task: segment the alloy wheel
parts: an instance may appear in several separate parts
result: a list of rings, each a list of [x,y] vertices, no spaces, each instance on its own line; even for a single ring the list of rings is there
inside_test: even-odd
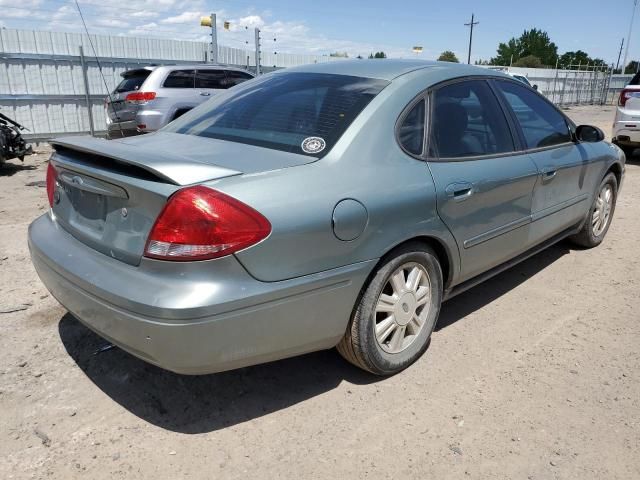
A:
[[[613,204],[613,190],[610,184],[606,183],[602,188],[597,198],[591,219],[594,236],[599,236],[603,233],[607,226],[609,221]]]
[[[431,283],[428,272],[420,263],[410,262],[399,267],[391,274],[378,298],[374,315],[375,320],[374,325],[376,339],[379,345],[385,352],[394,354],[401,352],[410,346],[417,337],[426,323],[431,307]]]

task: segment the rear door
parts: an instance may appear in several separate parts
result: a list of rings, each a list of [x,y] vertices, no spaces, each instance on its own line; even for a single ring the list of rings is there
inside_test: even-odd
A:
[[[536,165],[540,173],[534,190],[532,206],[532,234],[535,241],[542,241],[572,226],[581,220],[587,212],[590,195],[593,191],[594,177],[600,170],[592,159],[598,158],[588,153],[590,146],[574,143],[571,128],[565,116],[549,102],[534,91],[513,81],[496,79],[493,83],[505,100],[506,108],[510,111],[529,157]]]
[[[177,112],[182,112],[187,111],[201,103],[200,97],[195,89],[195,70],[191,69],[175,70],[169,72],[163,82],[154,104],[160,111],[166,112],[167,116],[167,122],[172,120]]]
[[[468,279],[504,262],[528,249],[532,195],[538,172],[536,167],[527,154],[517,154],[518,142],[514,138],[507,118],[496,96],[485,79],[452,82],[437,88],[431,95],[431,114],[428,163],[436,186],[439,215],[455,237],[461,257],[462,280]]]

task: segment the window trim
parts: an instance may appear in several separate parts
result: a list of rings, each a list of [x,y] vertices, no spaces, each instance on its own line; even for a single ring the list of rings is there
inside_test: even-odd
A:
[[[404,107],[397,120],[394,128],[395,132],[395,139],[397,144],[404,153],[420,161],[424,161],[427,150],[427,142],[428,122],[430,119],[429,110],[430,112],[430,96],[428,90],[424,90],[416,96]],[[403,145],[400,139],[400,129],[406,118],[412,110],[419,102],[424,100],[425,104],[424,121],[422,148],[421,153],[417,155],[407,150]]]
[[[480,75],[469,75],[471,76],[458,77],[440,82],[430,87],[428,93],[430,98],[438,89],[454,84],[469,81],[483,81],[488,87],[495,98],[499,108],[505,119],[509,133],[512,139],[514,150],[507,152],[496,153],[459,157],[451,157],[429,156],[429,150],[427,147],[423,152],[423,159],[428,162],[453,162],[470,161],[486,159],[500,158],[510,156],[516,156],[527,152],[520,150],[523,146],[514,128],[510,114],[505,110],[500,98],[499,98],[488,80],[496,77]],[[428,143],[431,137],[432,115],[434,109],[429,108],[427,130],[425,139],[428,147]],[[433,100],[428,103],[433,106]]]
[[[510,106],[503,93],[499,87],[494,83],[501,82],[508,82],[513,83],[519,87],[527,89],[527,87],[515,80],[509,78],[493,77],[489,83],[499,100],[503,105],[513,122],[513,126],[517,135],[520,140],[520,146],[523,153],[535,153],[568,146],[576,144],[575,132],[576,126],[574,122],[548,99],[540,94],[536,93],[540,98],[554,109],[564,120],[570,137],[569,141],[553,145],[531,148],[527,148],[526,140],[520,124],[513,110]]]

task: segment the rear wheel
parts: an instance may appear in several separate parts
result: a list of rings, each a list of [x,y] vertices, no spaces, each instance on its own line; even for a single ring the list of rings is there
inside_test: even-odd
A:
[[[570,239],[575,243],[584,247],[591,248],[600,244],[603,240],[608,230],[614,213],[617,196],[617,181],[614,173],[610,173],[605,176],[600,185],[597,195],[580,232]]]
[[[438,316],[442,299],[442,272],[436,256],[433,251],[419,244],[414,244],[398,250],[375,272],[355,309],[345,335],[337,347],[341,355],[356,366],[378,375],[389,375],[397,373],[417,360],[426,349]]]

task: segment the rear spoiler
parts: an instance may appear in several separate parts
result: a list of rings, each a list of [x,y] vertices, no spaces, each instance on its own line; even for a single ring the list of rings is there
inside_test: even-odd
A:
[[[65,150],[90,156],[90,160],[109,160],[134,166],[139,168],[165,182],[182,186],[242,174],[242,172],[218,166],[197,161],[184,156],[160,151],[152,151],[147,148],[138,148],[129,144],[121,143],[116,140],[108,140],[85,136],[52,139],[50,143],[57,153],[64,156]]]

